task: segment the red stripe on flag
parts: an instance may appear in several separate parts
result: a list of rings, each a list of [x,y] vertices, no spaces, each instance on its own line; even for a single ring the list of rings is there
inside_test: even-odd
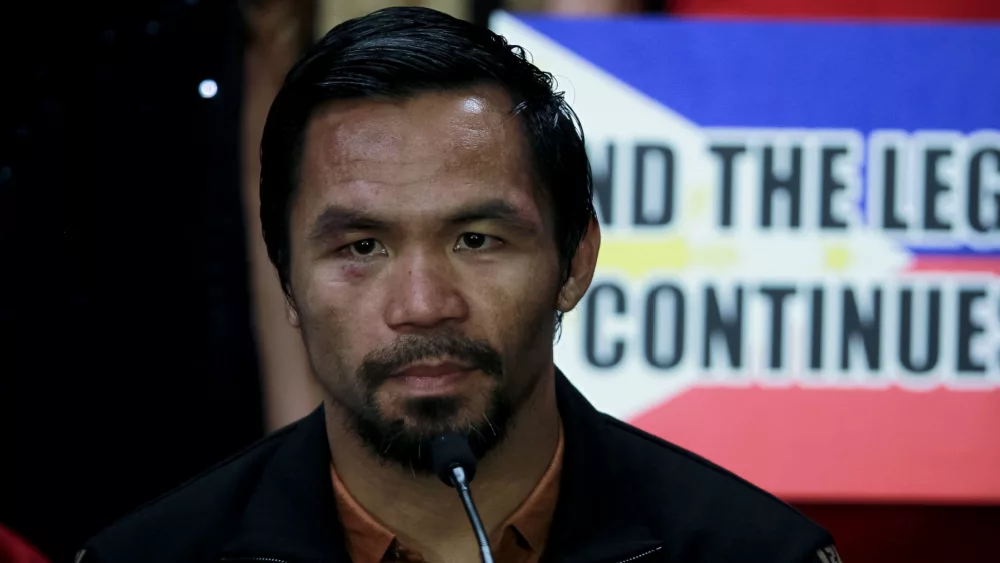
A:
[[[989,273],[1000,276],[1000,259],[991,257],[987,258],[939,256],[925,256],[915,255],[907,270],[913,272],[940,272],[963,273]]]
[[[878,501],[1000,503],[1000,391],[953,391],[945,389],[917,392],[896,388],[880,390],[846,389],[754,388],[695,388],[631,420],[632,424],[691,450],[783,498],[794,501]]]

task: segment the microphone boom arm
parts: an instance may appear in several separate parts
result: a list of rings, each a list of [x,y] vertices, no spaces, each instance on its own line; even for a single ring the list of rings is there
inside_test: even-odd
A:
[[[458,491],[464,508],[472,526],[479,549],[482,563],[494,563],[487,533],[473,501],[469,484],[475,476],[476,468],[476,459],[465,437],[457,433],[449,433],[433,438],[430,445],[432,462],[436,474],[442,482],[453,487]]]
[[[466,480],[465,470],[461,466],[457,465],[451,468],[451,480],[453,485],[458,491],[464,507],[474,531],[479,548],[482,563],[493,563],[493,559],[488,537],[472,498],[470,489]]]

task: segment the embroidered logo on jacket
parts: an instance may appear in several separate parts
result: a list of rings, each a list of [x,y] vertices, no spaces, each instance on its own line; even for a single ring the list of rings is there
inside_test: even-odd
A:
[[[831,545],[817,551],[817,555],[821,563],[843,563],[835,547]]]

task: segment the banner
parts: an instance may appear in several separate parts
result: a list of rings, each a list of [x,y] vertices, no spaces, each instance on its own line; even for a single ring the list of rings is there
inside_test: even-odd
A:
[[[582,121],[594,172],[595,199],[603,238],[596,280],[580,307],[566,318],[555,361],[598,408],[690,449],[791,500],[1000,502],[1000,78],[995,59],[1000,50],[1000,26],[874,25],[716,22],[655,19],[547,19],[499,13],[490,26],[530,52],[535,63],[553,74]]]

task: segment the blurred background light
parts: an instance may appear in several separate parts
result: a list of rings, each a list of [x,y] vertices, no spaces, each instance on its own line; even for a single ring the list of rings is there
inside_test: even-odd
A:
[[[214,80],[210,79],[206,79],[201,82],[198,87],[199,93],[202,97],[206,99],[215,97],[218,91],[218,85]]]

